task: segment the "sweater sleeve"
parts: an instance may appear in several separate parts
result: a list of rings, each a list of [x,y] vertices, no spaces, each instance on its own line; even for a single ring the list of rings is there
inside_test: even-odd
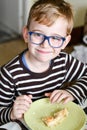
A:
[[[13,93],[15,93],[14,88],[14,86],[12,78],[10,74],[5,67],[2,67],[0,71],[0,81],[1,79],[0,83],[1,81],[0,86],[0,125],[5,123],[11,121],[10,116],[11,111],[13,103],[13,99],[15,94]]]
[[[72,94],[78,102],[79,104],[83,104],[81,103],[84,102],[84,101],[87,97],[87,64],[82,63],[76,59],[74,59],[70,54],[67,58],[66,63],[66,67],[67,71],[66,76],[66,81],[70,82],[75,81],[75,83],[68,87],[66,90]]]

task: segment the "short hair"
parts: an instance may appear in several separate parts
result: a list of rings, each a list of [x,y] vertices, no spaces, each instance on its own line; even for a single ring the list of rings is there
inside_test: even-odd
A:
[[[50,26],[55,22],[58,17],[64,17],[67,21],[68,25],[67,26],[67,35],[71,33],[73,26],[73,14],[72,7],[70,3],[66,2],[63,0],[39,0],[35,2],[32,6],[29,13],[29,17],[27,23],[27,27],[29,30],[30,23],[32,19],[38,22],[39,23],[49,26]]]

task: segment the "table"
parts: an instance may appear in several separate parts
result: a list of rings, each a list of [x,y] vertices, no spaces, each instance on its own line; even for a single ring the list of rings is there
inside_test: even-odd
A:
[[[6,128],[6,130],[31,130],[29,129],[23,129],[15,122],[10,122],[6,124],[1,126],[0,127],[1,128]],[[87,130],[87,123],[86,121],[85,129],[83,130]],[[1,130],[3,129],[0,129]]]
[[[10,122],[1,126],[0,127],[1,129],[0,130],[2,130],[2,128],[5,128],[7,130],[32,130],[28,128],[28,127],[22,119],[22,121],[18,121],[18,120],[14,122]]]

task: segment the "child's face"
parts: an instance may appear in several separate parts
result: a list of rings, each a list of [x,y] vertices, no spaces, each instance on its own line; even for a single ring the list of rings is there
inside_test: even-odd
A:
[[[69,34],[67,37],[67,22],[66,20],[62,18],[58,18],[53,25],[49,26],[49,27],[45,25],[41,24],[37,23],[39,22],[33,21],[31,22],[29,30],[27,30],[25,27],[23,34],[25,41],[29,42],[28,43],[29,52],[28,52],[30,57],[32,57],[32,58],[41,62],[48,62],[52,59],[59,55],[60,51],[65,48],[68,43],[70,40],[71,36]],[[35,32],[40,33],[47,36],[55,36],[55,37],[60,35],[61,37],[65,37],[66,39],[61,47],[57,48],[54,48],[50,46],[47,39],[41,44],[37,45],[32,43],[30,39],[30,35],[29,35],[28,31],[30,32]]]

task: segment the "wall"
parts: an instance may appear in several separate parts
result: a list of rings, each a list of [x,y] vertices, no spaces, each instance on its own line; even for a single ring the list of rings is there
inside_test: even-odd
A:
[[[16,31],[17,32],[21,33],[22,27],[26,24],[29,11],[30,8],[34,1],[37,1],[35,0],[0,0],[0,22],[2,22],[8,26],[12,29]],[[84,25],[84,19],[85,13],[87,9],[87,0],[65,0],[69,2],[70,2],[73,6],[75,18],[74,23],[75,23],[74,26],[76,27]]]
[[[87,8],[87,0],[66,0],[66,1],[71,3],[73,7],[74,13],[74,26],[76,27],[85,25],[84,24],[84,19]]]
[[[10,28],[10,29],[14,30],[14,31],[19,33],[21,31],[22,25],[22,11],[23,13],[22,8],[22,1],[24,0],[0,0],[0,22],[4,24]]]
[[[24,19],[23,24],[25,25],[27,23],[27,19],[29,14],[29,11],[32,5],[36,0],[26,0],[22,2],[24,3],[23,6],[24,4],[23,9],[24,10],[23,13]]]

